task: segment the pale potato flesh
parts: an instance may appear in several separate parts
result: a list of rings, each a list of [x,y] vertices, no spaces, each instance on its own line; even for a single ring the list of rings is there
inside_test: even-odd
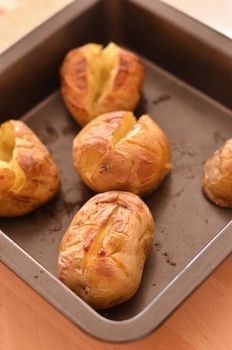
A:
[[[13,126],[10,122],[6,122],[0,126],[0,169],[3,169],[0,172],[4,173],[7,171],[8,176],[7,184],[7,188],[10,188],[11,191],[17,193],[22,185],[25,179],[24,173],[23,173],[15,159],[14,155],[15,145],[15,135]],[[1,188],[5,189],[3,182]]]
[[[31,130],[22,121],[11,120],[0,125],[0,176],[1,180],[0,185],[0,216],[16,216],[23,215],[27,213],[50,200],[55,195],[59,188],[60,183],[58,171],[50,155],[45,147]]]
[[[111,113],[97,117],[84,128],[76,137],[73,144],[73,156],[74,166],[84,182],[92,189],[97,192],[102,192],[112,190],[123,190],[142,195],[151,191],[157,187],[171,168],[170,155],[170,148],[167,138],[163,132],[158,126],[148,115],[144,115],[137,121],[131,112],[125,112],[124,111]]]
[[[142,86],[144,73],[142,64],[137,56],[130,52],[121,48],[113,43],[108,44],[104,49],[102,45],[91,43],[70,51],[66,56],[60,71],[61,79],[61,91],[67,107],[74,118],[80,125],[84,125],[92,119],[100,114],[107,112],[125,109],[126,110],[133,110],[137,104],[140,96],[140,91]]]
[[[99,104],[105,93],[109,88],[112,84],[112,82],[116,73],[116,67],[118,63],[117,47],[112,43],[105,48],[100,45],[93,45],[86,51],[86,55],[88,64],[88,83],[90,88],[89,99],[89,109],[92,114],[95,114],[95,109],[97,109]]]
[[[61,241],[60,245],[58,263],[58,276],[63,282],[90,305],[97,309],[102,309],[111,307],[127,300],[133,296],[137,290],[140,283],[144,265],[152,245],[154,232],[154,222],[151,214],[148,208],[140,198],[132,193],[112,191],[97,195],[90,199],[76,214]]]
[[[13,151],[15,146],[15,136],[13,130],[13,129],[10,125],[4,124],[0,127],[0,161],[8,163],[11,159],[13,155]]]
[[[222,207],[232,208],[232,139],[228,139],[225,143],[220,149],[216,151],[212,157],[206,162],[204,167],[203,186],[203,190],[208,198],[216,204]]]

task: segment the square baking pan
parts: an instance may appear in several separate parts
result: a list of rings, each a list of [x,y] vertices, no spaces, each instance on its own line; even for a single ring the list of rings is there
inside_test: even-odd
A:
[[[143,337],[158,327],[162,322],[232,251],[232,210],[217,207],[208,201],[201,192],[201,178],[204,161],[227,139],[232,136],[232,43],[229,39],[178,11],[157,1],[139,0],[109,0],[105,1],[79,0],[70,5],[29,34],[0,56],[0,122],[12,118],[22,118],[38,135],[52,153],[59,167],[62,180],[62,188],[59,194],[52,202],[24,217],[0,220],[0,259],[4,263],[62,313],[90,335],[106,341],[130,341]],[[127,302],[108,310],[96,312],[57,279],[56,270],[59,242],[76,211],[94,194],[82,183],[73,168],[71,157],[72,140],[79,130],[64,106],[59,90],[59,67],[68,50],[88,42],[108,43],[114,41],[138,53],[145,64],[145,81],[142,97],[136,112],[137,117],[146,112],[151,114],[169,137],[172,149],[173,171],[165,180],[160,188],[144,199],[153,213],[156,224],[155,242],[150,256],[145,266],[141,285],[135,296]]]

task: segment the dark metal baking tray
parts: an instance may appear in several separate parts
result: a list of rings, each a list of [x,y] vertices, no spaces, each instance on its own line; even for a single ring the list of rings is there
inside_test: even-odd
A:
[[[76,324],[91,335],[106,341],[130,341],[144,336],[153,330],[230,254],[232,246],[232,211],[217,207],[205,199],[200,188],[200,180],[204,161],[232,134],[231,90],[232,86],[232,44],[229,39],[168,6],[156,1],[90,1],[78,0],[50,19],[0,56],[0,115],[1,121],[14,117],[24,119],[45,143],[53,154],[61,172],[62,190],[52,202],[24,217],[0,220],[0,259],[5,264]],[[65,108],[59,93],[58,70],[64,56],[69,49],[90,41],[105,43],[114,40],[140,54],[145,64],[145,82],[142,99],[136,113],[149,112],[167,133],[172,146],[173,172],[166,179],[160,188],[145,199],[154,216],[156,224],[156,238],[152,253],[145,266],[141,287],[131,300],[117,307],[98,313],[92,309],[56,278],[56,265],[59,241],[74,214],[93,194],[80,180],[73,169],[71,158],[71,146],[78,129]]]

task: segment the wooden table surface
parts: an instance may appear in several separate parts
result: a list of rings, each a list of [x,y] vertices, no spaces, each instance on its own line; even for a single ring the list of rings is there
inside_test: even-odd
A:
[[[122,349],[127,350],[140,349],[149,350],[232,350],[232,257],[229,257],[212,275],[161,327],[151,335],[142,340],[128,344],[111,344],[98,341],[88,336],[75,326],[50,305],[0,262],[0,350],[77,350],[81,349],[112,350]],[[73,0],[20,0],[17,8],[0,17],[0,53],[29,31],[64,6]],[[200,19],[207,21],[223,32],[223,17],[225,25],[224,29],[226,34],[232,33],[232,12],[227,11],[231,5],[231,0],[216,0],[208,1],[192,0],[187,2],[178,0],[164,0],[181,8],[191,15],[197,16],[197,8],[202,9]],[[217,7],[212,20],[212,4]],[[222,15],[224,5],[224,18]]]
[[[133,350],[137,349],[150,350],[232,350],[232,257],[230,257],[190,298],[153,334],[139,341],[127,344],[111,344],[98,341],[90,337],[81,331],[30,288],[12,272],[7,269],[4,265],[0,264],[0,350],[103,350]]]

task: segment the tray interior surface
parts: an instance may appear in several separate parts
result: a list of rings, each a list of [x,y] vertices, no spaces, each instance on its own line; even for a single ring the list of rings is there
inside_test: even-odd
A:
[[[167,134],[171,144],[172,152],[173,171],[165,180],[160,188],[144,199],[153,213],[156,225],[155,242],[150,256],[145,266],[142,282],[138,292],[131,300],[117,307],[101,312],[106,318],[113,319],[118,321],[128,319],[136,315],[146,307],[161,291],[232,218],[231,211],[217,207],[209,202],[201,192],[201,178],[204,161],[232,134],[232,113],[149,61],[143,59],[145,66],[145,81],[142,98],[136,112],[136,116],[146,113],[150,113]],[[0,229],[50,272],[56,276],[56,268],[59,242],[75,213],[94,193],[83,184],[73,168],[71,156],[72,141],[79,129],[70,116],[64,105],[58,90],[49,96],[22,118],[37,134],[46,145],[53,155],[59,168],[62,181],[62,188],[59,194],[54,200],[43,207],[24,217],[11,219],[0,219]]]

